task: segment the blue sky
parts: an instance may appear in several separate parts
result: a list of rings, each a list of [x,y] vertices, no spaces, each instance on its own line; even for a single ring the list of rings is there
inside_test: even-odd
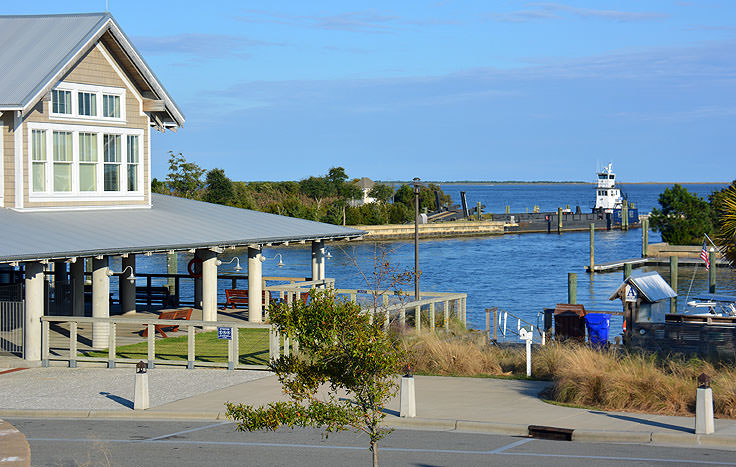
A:
[[[487,1],[293,1],[271,2],[233,1],[164,2],[108,0],[111,12],[186,114],[187,124],[177,133],[157,134],[153,140],[153,173],[164,178],[170,149],[207,168],[221,167],[235,180],[292,180],[325,173],[332,166],[344,166],[350,176],[378,179],[473,180],[592,180],[596,165],[612,161],[621,181],[731,181],[736,175],[736,1],[586,1],[540,2],[509,0]],[[1,14],[29,14],[104,11],[105,1],[42,1],[2,3]]]

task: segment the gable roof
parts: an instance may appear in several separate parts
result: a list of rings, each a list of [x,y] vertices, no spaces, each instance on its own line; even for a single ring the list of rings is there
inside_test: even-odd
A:
[[[185,120],[183,114],[168,94],[152,71],[109,13],[0,16],[0,105],[0,110],[28,110],[64,76],[88,50],[100,41],[108,47],[115,58],[123,63],[125,70],[135,75],[130,79],[146,97],[163,101],[166,109],[153,116],[161,122],[161,127],[181,126]]]
[[[198,248],[260,245],[317,240],[342,240],[361,237],[366,232],[346,227],[197,201],[153,193],[151,209],[108,209],[69,211],[20,212],[0,207],[0,263],[48,259],[153,252]]]
[[[677,294],[661,276],[658,272],[650,272],[637,276],[631,276],[619,286],[609,300],[613,300],[620,297],[624,292],[625,285],[632,285],[638,292],[642,296],[649,302],[652,303],[671,298],[677,297]]]

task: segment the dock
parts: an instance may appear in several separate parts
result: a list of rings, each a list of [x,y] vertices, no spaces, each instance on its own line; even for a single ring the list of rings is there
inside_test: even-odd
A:
[[[596,264],[593,267],[592,272],[609,272],[623,270],[626,264],[631,264],[631,268],[635,268],[645,266],[669,266],[670,262],[669,257],[649,257],[645,258],[636,258],[624,259]],[[704,265],[703,260],[699,258],[683,257],[678,257],[678,264],[681,266],[691,266]],[[728,267],[729,263],[721,258],[714,262],[716,267]],[[586,264],[585,268],[587,272],[591,272],[591,266]]]

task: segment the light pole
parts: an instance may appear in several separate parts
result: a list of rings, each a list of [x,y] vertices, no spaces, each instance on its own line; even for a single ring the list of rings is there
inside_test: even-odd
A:
[[[418,274],[419,270],[419,264],[418,241],[419,237],[418,228],[419,204],[419,196],[421,184],[419,178],[414,178],[413,182],[415,198],[415,232],[414,237],[415,255],[414,274],[415,296],[415,300],[419,300],[420,298]]]

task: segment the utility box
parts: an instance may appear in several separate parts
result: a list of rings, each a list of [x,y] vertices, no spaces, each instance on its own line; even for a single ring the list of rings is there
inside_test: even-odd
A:
[[[574,339],[584,343],[586,334],[585,317],[586,312],[583,304],[557,304],[554,312],[555,332],[555,339],[560,340]]]

